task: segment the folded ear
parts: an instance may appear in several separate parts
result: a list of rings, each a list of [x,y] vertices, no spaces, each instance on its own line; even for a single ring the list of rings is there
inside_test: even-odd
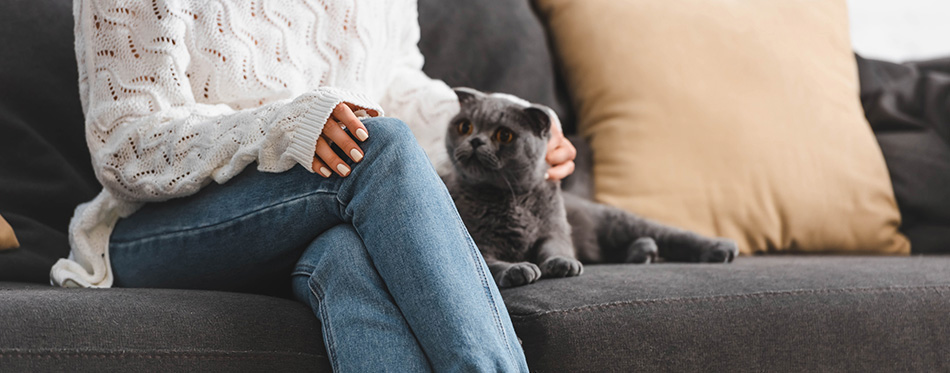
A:
[[[546,106],[537,104],[532,104],[532,105],[524,109],[529,118],[529,123],[534,131],[540,136],[547,137],[550,131],[552,123],[557,120],[556,115],[553,110]]]
[[[452,89],[458,98],[459,102],[463,104],[467,103],[475,99],[485,95],[485,94],[475,89],[470,88],[466,87],[457,87]]]

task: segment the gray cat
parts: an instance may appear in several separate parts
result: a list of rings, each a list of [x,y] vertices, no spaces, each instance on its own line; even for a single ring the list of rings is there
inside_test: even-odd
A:
[[[456,88],[462,111],[450,123],[445,143],[455,171],[444,179],[461,215],[499,287],[513,287],[532,283],[541,278],[577,276],[583,272],[583,263],[651,263],[659,257],[669,261],[704,262],[731,262],[738,252],[737,245],[731,240],[708,237],[648,220],[619,209],[595,203],[571,194],[561,192],[560,183],[545,180],[547,165],[544,158],[554,115],[552,109],[539,105],[531,105],[513,96],[498,94],[486,94],[469,88]]]

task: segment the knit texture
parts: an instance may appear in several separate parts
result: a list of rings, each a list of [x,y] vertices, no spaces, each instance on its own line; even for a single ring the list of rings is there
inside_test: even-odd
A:
[[[76,51],[87,142],[96,174],[104,189],[94,200],[78,207],[70,224],[71,258],[59,260],[50,272],[53,285],[108,288],[113,281],[108,255],[109,237],[117,220],[136,211],[144,203],[192,195],[210,182],[225,183],[254,161],[262,172],[283,172],[297,165],[311,170],[316,141],[334,106],[342,102],[401,119],[408,124],[436,167],[444,171],[447,158],[444,147],[445,126],[459,110],[454,92],[441,81],[430,79],[422,72],[423,58],[417,46],[419,35],[416,0],[244,0],[222,1],[196,0],[74,0]]]

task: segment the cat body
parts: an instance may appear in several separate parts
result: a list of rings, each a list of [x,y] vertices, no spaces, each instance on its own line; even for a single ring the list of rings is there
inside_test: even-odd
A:
[[[650,221],[616,208],[595,203],[561,191],[560,183],[546,180],[547,165],[545,159],[551,127],[559,124],[552,110],[540,105],[533,105],[508,95],[483,93],[472,89],[457,88],[461,111],[450,124],[445,143],[455,171],[443,178],[464,222],[500,288],[530,284],[543,277],[577,276],[583,272],[583,263],[622,262],[649,263],[661,256],[668,260],[702,262],[728,262],[738,253],[735,243],[729,240],[710,238]]]

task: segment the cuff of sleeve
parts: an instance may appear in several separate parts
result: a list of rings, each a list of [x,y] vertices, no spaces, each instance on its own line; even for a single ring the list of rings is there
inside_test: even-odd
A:
[[[314,100],[307,102],[309,109],[297,119],[298,124],[295,128],[292,141],[287,151],[292,158],[310,172],[315,172],[312,168],[316,144],[325,124],[329,118],[334,108],[339,104],[345,102],[362,108],[366,110],[375,110],[381,117],[384,111],[363,94],[348,92],[333,88],[321,88],[316,93]]]

